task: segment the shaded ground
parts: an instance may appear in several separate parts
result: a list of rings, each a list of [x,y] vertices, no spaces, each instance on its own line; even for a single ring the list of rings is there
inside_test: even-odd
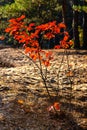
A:
[[[87,128],[87,51],[72,51],[68,52],[68,56],[67,57],[64,51],[65,50],[61,50],[53,53],[55,57],[52,63],[51,67],[48,68],[48,76],[47,83],[49,91],[51,95],[52,101],[50,101],[40,77],[40,73],[38,69],[34,66],[33,66],[32,62],[23,55],[20,51],[20,50],[9,48],[1,48],[0,53],[0,130],[86,130]],[[61,108],[64,112],[65,113],[60,116],[62,117],[51,117],[47,111],[47,107],[53,103],[51,102],[57,101],[59,100],[60,97]],[[56,90],[58,90],[58,100],[56,97]],[[68,74],[70,70],[71,74]],[[58,75],[57,79],[56,75]]]

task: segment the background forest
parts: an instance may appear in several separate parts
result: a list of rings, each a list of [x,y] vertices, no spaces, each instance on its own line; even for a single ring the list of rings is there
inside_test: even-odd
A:
[[[65,23],[67,27],[67,31],[68,31],[70,35],[70,39],[75,42],[73,47],[77,49],[87,49],[87,43],[86,45],[87,39],[87,0],[46,0],[48,1],[40,0],[0,0],[0,35],[7,35],[4,33],[4,29],[8,26],[8,20],[11,18],[15,17],[15,18],[20,16],[23,14],[27,15],[26,16],[26,21],[27,23],[34,22],[38,25],[43,24],[41,23],[46,23],[50,21],[56,20],[59,24],[59,22],[63,22]],[[12,38],[8,38],[8,35],[6,41],[9,43],[11,43],[13,39]],[[14,44],[16,44],[16,41],[14,41]]]

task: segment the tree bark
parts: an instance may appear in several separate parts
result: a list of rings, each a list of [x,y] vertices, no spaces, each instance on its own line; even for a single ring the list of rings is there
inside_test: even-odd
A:
[[[66,26],[67,24],[67,20],[66,13],[67,5],[66,0],[63,0],[62,5],[62,13],[63,21],[65,24]]]
[[[87,13],[85,11],[84,13],[84,17],[83,30],[83,44],[82,48],[85,49],[87,49]]]
[[[79,19],[78,20],[79,15],[78,10],[74,10],[73,13],[73,25],[74,23],[73,28],[73,32],[74,44],[74,48],[79,49],[80,47],[79,33],[78,29],[78,25]],[[76,0],[74,0],[74,3],[73,4],[78,6],[78,1]]]

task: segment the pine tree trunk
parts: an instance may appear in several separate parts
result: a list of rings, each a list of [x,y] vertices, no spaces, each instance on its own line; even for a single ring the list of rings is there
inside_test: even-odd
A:
[[[74,23],[73,27],[74,25],[73,30],[74,44],[74,48],[79,49],[80,47],[79,33],[78,28],[78,15],[79,15],[77,10],[74,10],[73,13],[73,25]],[[74,5],[77,5],[78,7],[78,1],[74,0]]]
[[[85,11],[84,13],[84,17],[83,30],[83,44],[82,48],[85,49],[87,49],[87,13]]]

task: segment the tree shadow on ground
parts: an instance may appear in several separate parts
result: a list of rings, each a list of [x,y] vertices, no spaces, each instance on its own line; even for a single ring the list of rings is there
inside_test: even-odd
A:
[[[85,117],[86,115],[86,107],[78,105],[79,104],[68,103],[68,101],[64,102],[63,97],[60,98],[62,98],[61,101],[62,107],[63,107],[65,111],[63,112],[65,113],[60,116],[50,116],[47,110],[47,107],[54,102],[57,101],[58,97],[52,96],[52,101],[50,101],[46,94],[41,94],[37,92],[38,93],[28,90],[25,88],[26,89],[21,89],[21,91],[18,91],[18,92],[15,97],[15,98],[4,104],[3,103],[1,107],[0,105],[1,113],[5,116],[6,116],[2,121],[0,118],[0,127],[4,130],[5,127],[9,129],[15,129],[19,130],[23,129],[24,130],[28,129],[28,130],[32,129],[39,130],[86,130],[86,128],[85,128],[78,123],[78,118],[77,120],[74,116],[75,113],[81,112],[80,113],[84,114]],[[18,101],[18,100],[20,100],[19,104]],[[2,100],[2,96],[0,99]],[[32,105],[31,103],[33,103],[33,107]],[[78,99],[80,100],[79,97]],[[70,110],[71,108],[71,112]],[[74,110],[74,114],[73,113]],[[78,103],[78,100],[77,101]],[[21,102],[22,101],[24,102]]]

